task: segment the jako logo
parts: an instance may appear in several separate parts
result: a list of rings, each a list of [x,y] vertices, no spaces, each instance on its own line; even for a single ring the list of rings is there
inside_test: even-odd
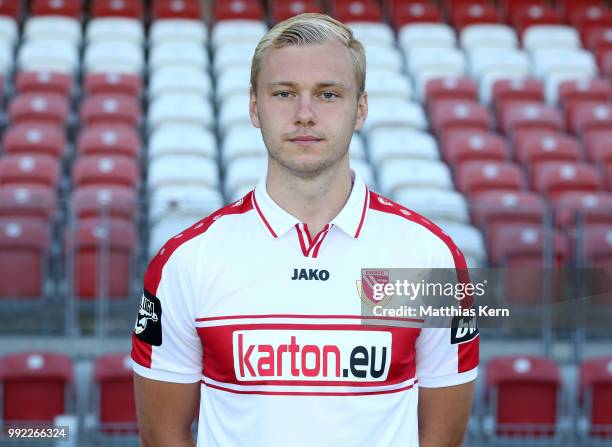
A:
[[[330,275],[328,271],[323,269],[322,270],[316,269],[307,269],[301,268],[303,269],[294,269],[293,272],[292,280],[316,280],[327,281]]]
[[[387,380],[392,354],[392,334],[386,331],[316,330],[245,330],[233,332],[233,347],[234,369],[236,378],[240,381],[277,380],[308,381],[378,382]]]

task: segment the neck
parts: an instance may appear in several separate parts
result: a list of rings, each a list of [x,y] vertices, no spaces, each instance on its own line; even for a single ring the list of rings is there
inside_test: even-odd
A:
[[[266,187],[269,195],[280,207],[307,225],[312,235],[316,234],[340,212],[348,199],[352,188],[352,181],[347,156],[336,165],[314,177],[302,178],[288,172],[269,158]]]

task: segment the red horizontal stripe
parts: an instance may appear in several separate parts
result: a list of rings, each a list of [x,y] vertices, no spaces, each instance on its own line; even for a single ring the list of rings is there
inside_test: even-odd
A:
[[[397,321],[421,323],[425,321],[424,319],[393,317],[380,317],[372,316],[350,315],[314,315],[292,314],[270,314],[266,315],[234,315],[228,316],[208,317],[196,318],[195,322],[200,322],[221,320],[244,319],[252,318],[255,319],[259,318],[263,319],[268,318],[302,318],[309,319],[307,318],[316,319],[355,319],[374,320]]]
[[[408,390],[414,387],[414,385],[410,385],[399,389],[379,391],[363,392],[338,392],[328,393],[306,392],[292,392],[270,391],[241,391],[222,387],[208,383],[202,380],[201,383],[208,387],[237,394],[247,394],[270,395],[308,396],[351,396],[374,395],[395,393]]]

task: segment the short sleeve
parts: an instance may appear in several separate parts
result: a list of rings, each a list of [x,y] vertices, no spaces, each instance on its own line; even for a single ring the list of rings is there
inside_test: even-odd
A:
[[[195,290],[190,272],[189,252],[184,244],[169,254],[161,251],[151,262],[145,275],[144,288],[132,338],[132,350],[133,370],[138,374],[149,379],[180,383],[192,383],[201,381],[202,365],[202,347],[195,325],[192,309],[192,304]]]

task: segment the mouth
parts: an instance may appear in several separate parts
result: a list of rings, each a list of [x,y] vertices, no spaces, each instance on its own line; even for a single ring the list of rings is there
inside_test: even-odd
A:
[[[315,138],[317,137],[313,137],[307,136],[309,137],[298,137],[288,140],[296,144],[304,145],[313,144],[323,141],[323,139]]]

